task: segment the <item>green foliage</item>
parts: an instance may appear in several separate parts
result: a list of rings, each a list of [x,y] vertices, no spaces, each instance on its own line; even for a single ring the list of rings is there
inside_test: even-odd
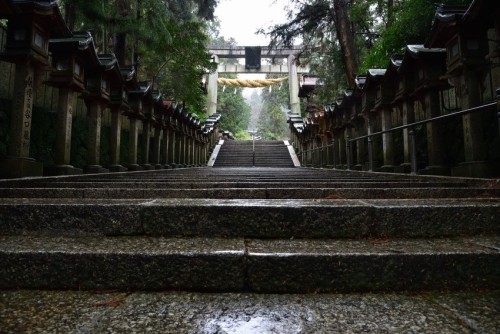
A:
[[[274,85],[271,89],[267,88],[262,88],[261,97],[264,102],[262,108],[258,121],[258,128],[263,139],[268,139],[272,140],[285,139],[287,136],[287,122],[286,112],[289,100],[288,93],[288,81],[285,81],[281,87]],[[270,78],[274,78],[278,76],[267,75]]]
[[[129,62],[138,64],[139,80],[153,80],[166,96],[185,103],[190,110],[198,115],[203,115],[205,105],[203,93],[200,87],[200,80],[203,74],[214,69],[207,48],[208,38],[205,32],[206,28],[204,20],[213,19],[213,13],[217,0],[108,0],[61,0],[63,10],[68,13],[72,10],[76,13],[75,30],[92,30],[98,53],[112,52],[118,45],[113,37],[119,34],[125,37],[127,50],[122,50]]]
[[[210,62],[210,55],[207,51],[206,46],[208,39],[203,30],[203,26],[197,22],[188,22],[180,24],[174,24],[168,23],[172,38],[172,43],[168,45],[164,44],[155,46],[155,52],[149,53],[147,57],[143,57],[143,61],[144,71],[148,71],[148,77],[155,77],[159,87],[163,91],[166,96],[185,102],[189,110],[195,113],[199,116],[203,115],[206,103],[206,99],[200,88],[200,79],[208,70],[214,68],[214,64]],[[142,54],[148,54],[145,50]]]
[[[244,130],[241,130],[234,134],[235,139],[238,140],[250,140],[252,139],[248,131]]]
[[[354,36],[358,59],[360,64],[359,73],[365,73],[368,68],[386,68],[390,56],[400,53],[407,44],[423,44],[429,33],[435,11],[434,1],[428,0],[357,0],[349,2],[349,14]],[[347,86],[344,63],[336,34],[335,19],[333,8],[334,0],[290,0],[292,5],[288,13],[288,23],[276,25],[260,33],[267,33],[272,38],[271,46],[282,45],[291,45],[298,38],[302,38],[304,42],[304,48],[301,61],[310,64],[313,74],[318,76],[323,82],[324,86],[318,89],[318,103],[331,103],[338,93],[342,92]],[[456,5],[467,5],[471,0],[440,0],[441,3]]]
[[[218,95],[217,112],[221,113],[222,116],[220,121],[222,129],[232,132],[233,134],[237,134],[247,130],[251,113],[251,107],[246,103],[242,94],[242,88],[227,87],[226,88],[219,86],[218,89]]]
[[[427,0],[404,0],[393,3],[391,16],[392,18],[391,25],[386,28],[385,26],[377,27],[374,30],[380,33],[380,38],[376,40],[372,48],[366,52],[360,67],[360,72],[364,73],[370,68],[384,68],[387,66],[389,57],[393,55],[402,53],[407,44],[423,44],[428,37],[435,12],[435,2]],[[458,5],[470,3],[469,0],[442,0],[441,3]],[[387,12],[387,7],[379,3],[378,7]],[[377,15],[376,11],[368,15]],[[388,18],[386,13],[385,18]]]

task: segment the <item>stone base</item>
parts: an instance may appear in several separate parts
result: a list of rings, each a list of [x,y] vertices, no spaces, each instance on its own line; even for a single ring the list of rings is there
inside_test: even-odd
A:
[[[398,166],[394,166],[394,172],[397,173],[403,174],[407,174],[411,173],[411,164],[409,163],[404,163]]]
[[[436,165],[434,166],[428,166],[423,169],[419,170],[418,173],[420,175],[438,175],[449,176],[450,174],[450,169],[443,166]]]
[[[99,165],[87,165],[89,166],[85,166],[83,171],[84,171],[85,174],[92,174],[105,173],[109,172],[109,170]]]
[[[149,164],[142,164],[140,165],[143,169],[144,170],[153,170],[156,168],[153,165]]]
[[[79,168],[75,168],[74,166],[70,165],[53,165],[55,166],[51,166],[44,168],[44,175],[48,176],[69,175],[78,175],[83,173],[83,169]]]
[[[109,166],[109,171],[112,172],[125,172],[129,170],[125,167],[121,165],[117,164],[115,165],[113,165]]]
[[[163,169],[163,166],[160,164],[154,164],[153,167],[155,169]]]
[[[474,161],[470,162],[465,162],[458,165],[452,168],[451,173],[452,176],[469,177],[487,178],[488,177],[494,176],[495,172],[494,166],[490,163],[485,161]]]
[[[165,169],[172,169],[172,166],[170,164],[166,164],[162,167]]]
[[[389,165],[384,165],[380,167],[379,166],[378,171],[388,173],[393,173],[395,170],[395,166]]]
[[[31,158],[12,157],[8,157],[0,163],[0,178],[17,178],[24,177],[43,176],[43,164]]]
[[[129,172],[130,171],[141,171],[145,169],[141,166],[137,164],[132,164],[127,166]]]
[[[364,166],[361,164],[357,164],[353,166],[353,169],[359,171],[360,171],[364,170]]]

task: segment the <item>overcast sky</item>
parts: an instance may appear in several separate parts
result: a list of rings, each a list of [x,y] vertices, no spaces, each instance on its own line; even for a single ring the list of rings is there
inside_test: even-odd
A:
[[[221,0],[216,8],[215,14],[221,22],[220,35],[227,39],[233,37],[239,46],[265,46],[269,44],[269,37],[262,35],[257,35],[255,32],[260,28],[267,28],[271,25],[286,22],[286,13],[285,8],[288,4],[290,0]]]

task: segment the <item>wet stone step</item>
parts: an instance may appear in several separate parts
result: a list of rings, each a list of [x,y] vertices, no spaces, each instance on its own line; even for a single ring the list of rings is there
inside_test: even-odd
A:
[[[0,240],[0,288],[100,289],[139,290],[164,290],[179,289],[191,291],[246,291],[276,293],[399,291],[431,291],[473,289],[500,289],[499,275],[500,243],[498,238],[439,239],[433,240],[282,240],[226,239],[213,238],[175,239],[136,237],[117,237],[113,238],[91,237],[79,238],[12,236],[2,236]]]
[[[0,234],[36,234],[65,235],[72,234],[182,236],[220,236],[266,238],[285,238],[298,237],[323,238],[401,237],[471,236],[481,234],[499,234],[500,199],[411,199],[405,200],[383,199],[344,200],[332,199],[305,200],[291,199],[286,200],[272,199],[122,199],[118,200],[84,199],[4,199],[0,201]]]
[[[61,182],[59,181],[47,182],[40,181],[35,183],[27,183],[15,185],[4,185],[0,184],[0,191],[6,191],[13,188],[40,188],[45,187],[56,188],[108,188],[112,187],[119,188],[153,188],[157,189],[162,188],[192,189],[201,188],[259,188],[263,187],[270,188],[299,188],[310,189],[333,188],[362,188],[366,189],[371,188],[440,188],[463,187],[463,184],[451,182],[437,182],[433,183],[421,182],[401,182],[397,181],[389,182],[370,181],[372,182],[358,181],[335,181],[331,182],[327,181],[282,180],[284,181],[274,180],[259,181],[247,180],[234,181],[214,180],[173,180],[169,182],[163,181],[129,181],[127,182],[122,180],[110,181],[97,180],[92,182],[83,181],[77,182]],[[499,188],[489,188],[493,191],[498,191]]]
[[[222,333],[284,333],[288,334],[311,333],[415,333],[438,334],[476,333],[497,333],[500,326],[498,311],[500,307],[500,292],[481,292],[427,293],[423,295],[402,293],[364,294],[271,294],[235,293],[157,292],[67,291],[23,290],[0,291],[0,327],[7,333],[102,333],[106,332],[119,333],[169,333],[184,334],[201,333],[205,334]]]
[[[0,188],[0,198],[93,198],[110,199],[179,198],[248,199],[378,199],[382,198],[386,199],[393,198],[401,199],[426,198],[500,198],[500,189],[488,188],[385,188],[317,188],[313,191],[309,188],[290,188],[285,186],[273,188],[269,187],[249,188],[239,187],[227,188],[196,188],[189,184],[187,189],[179,188],[171,188],[167,183],[156,187],[137,188],[133,187],[110,187],[90,188],[48,187],[53,185],[49,185],[45,188]]]

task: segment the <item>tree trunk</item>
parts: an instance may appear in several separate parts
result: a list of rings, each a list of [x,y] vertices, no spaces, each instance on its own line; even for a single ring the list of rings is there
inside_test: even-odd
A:
[[[349,18],[347,4],[349,0],[333,0],[334,4],[335,20],[335,26],[345,65],[347,79],[349,87],[353,87],[356,74],[358,70],[358,60],[357,53],[354,42],[353,34],[351,28],[351,23]]]
[[[76,15],[76,7],[74,3],[72,2],[65,1],[64,12],[64,17],[66,24],[71,32],[72,30],[73,32],[74,28]]]
[[[386,28],[388,28],[392,26],[394,20],[393,11],[394,0],[387,0],[387,17]]]
[[[126,37],[127,37],[126,33],[120,32],[114,34],[114,46],[113,50],[117,58],[119,65],[122,66],[126,65]],[[124,17],[130,14],[130,6],[126,0],[115,0],[115,3],[120,10],[120,14]]]

